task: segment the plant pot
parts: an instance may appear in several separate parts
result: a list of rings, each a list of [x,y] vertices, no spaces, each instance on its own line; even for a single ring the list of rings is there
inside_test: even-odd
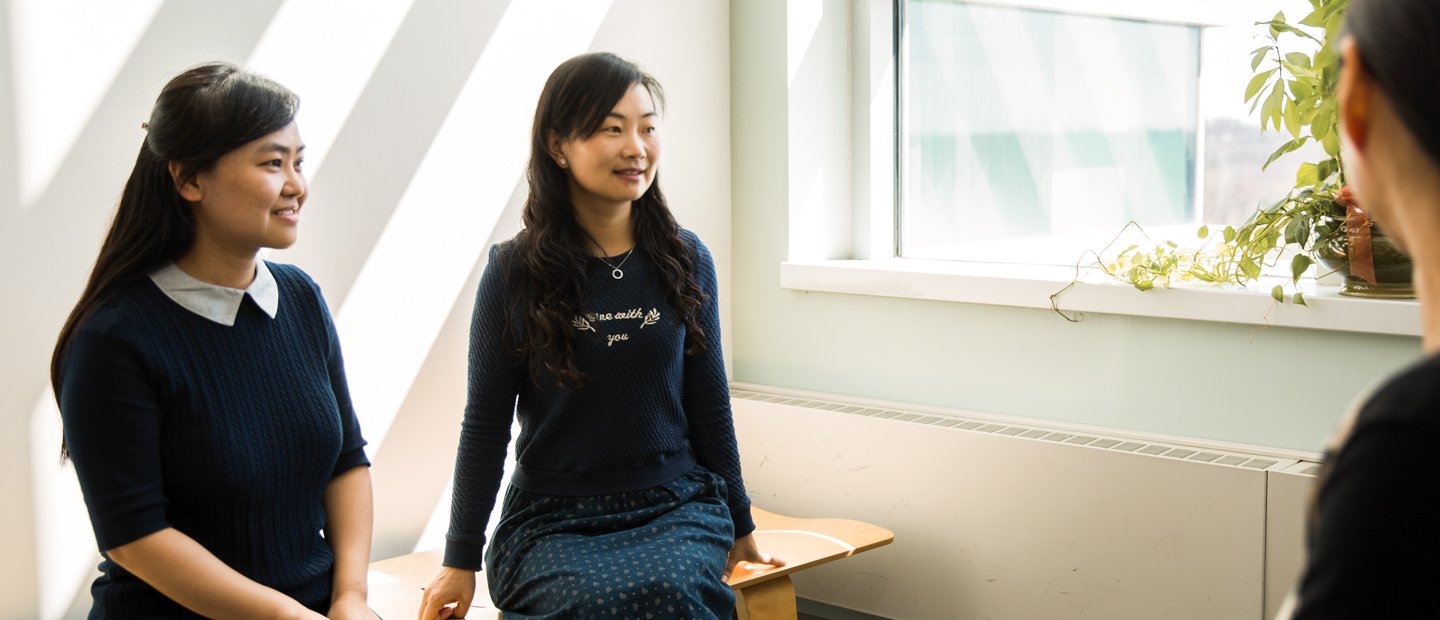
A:
[[[1334,272],[1344,277],[1340,293],[1348,296],[1403,299],[1415,297],[1412,278],[1412,260],[1372,221],[1367,221],[1363,226],[1347,228],[1348,234],[1342,234],[1316,244],[1313,255],[1325,272]],[[1374,278],[1373,282],[1366,279],[1366,257],[1362,251],[1352,258],[1349,251],[1353,239],[1364,240],[1367,235],[1370,247],[1369,264]]]

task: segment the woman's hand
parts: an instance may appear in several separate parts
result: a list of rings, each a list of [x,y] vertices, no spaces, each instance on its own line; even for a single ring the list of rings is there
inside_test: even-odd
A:
[[[227,565],[193,539],[173,528],[165,528],[124,545],[107,549],[106,554],[110,559],[172,600],[201,616],[224,618],[270,618],[308,620],[324,620],[324,616],[308,609],[285,594],[251,580]]]
[[[422,606],[418,616],[419,620],[447,620],[451,618],[464,618],[469,611],[476,587],[476,573],[470,570],[442,566],[441,572],[426,590],[422,600]],[[455,607],[448,607],[452,602]]]
[[[743,571],[753,571],[764,570],[759,565],[777,568],[787,564],[784,560],[762,552],[758,548],[752,533],[737,539],[729,552],[725,574],[728,579],[737,568]]]
[[[357,594],[346,593],[339,596],[333,601],[326,617],[330,620],[378,620],[378,616],[369,608],[364,597]]]

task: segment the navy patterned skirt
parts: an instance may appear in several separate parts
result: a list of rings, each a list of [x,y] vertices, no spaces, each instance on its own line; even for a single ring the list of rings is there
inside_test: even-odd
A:
[[[732,520],[726,503],[727,493],[724,480],[700,466],[675,480],[652,488],[603,496],[567,497],[533,493],[511,486],[506,493],[502,516],[485,557],[491,597],[506,619],[608,618],[731,618],[735,603],[734,593],[723,580],[727,555],[734,542]]]

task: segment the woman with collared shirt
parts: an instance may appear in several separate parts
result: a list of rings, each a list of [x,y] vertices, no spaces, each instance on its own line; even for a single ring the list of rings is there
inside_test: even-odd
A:
[[[336,331],[318,286],[297,267],[263,261],[259,250],[293,245],[307,186],[301,167],[304,146],[295,123],[297,96],[278,84],[227,63],[210,63],[185,71],[165,85],[145,126],[146,136],[89,280],[60,335],[52,361],[52,379],[64,422],[65,451],[74,464],[103,559],[93,588],[92,618],[374,618],[365,602],[372,522],[371,485],[363,439],[350,400]]]
[[[1415,287],[1419,298],[1425,358],[1390,378],[1345,420],[1330,447],[1317,486],[1310,522],[1307,563],[1297,589],[1280,617],[1301,620],[1419,618],[1440,618],[1440,600],[1435,589],[1440,580],[1440,297],[1440,179],[1440,26],[1440,3],[1433,0],[1351,0],[1345,19],[1338,97],[1346,173],[1358,203],[1413,260]]]

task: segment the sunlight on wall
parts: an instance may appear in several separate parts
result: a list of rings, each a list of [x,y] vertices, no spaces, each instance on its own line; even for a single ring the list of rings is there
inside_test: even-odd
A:
[[[94,536],[90,535],[90,525],[73,467],[69,463],[59,468],[59,450],[62,434],[62,423],[52,390],[46,389],[38,399],[31,415],[29,429],[30,434],[35,518],[38,525],[36,535],[37,552],[36,571],[39,578],[41,618],[59,617],[68,610],[77,592],[86,586],[99,560]]]
[[[15,107],[18,151],[26,155],[18,160],[21,209],[31,206],[49,184],[121,68],[161,6],[162,0],[140,0],[118,3],[71,0],[15,0],[11,2],[11,40],[15,82],[26,86],[16,91]],[[135,118],[136,129],[145,118]]]
[[[787,5],[787,29],[789,33],[787,37],[787,83],[793,83],[799,71],[803,59],[810,48],[810,44],[824,17],[824,0],[790,0]]]
[[[719,0],[681,4],[655,0],[514,0],[510,2],[270,0],[253,7],[150,0],[118,5],[100,0],[1,0],[14,79],[0,82],[0,97],[14,96],[15,170],[26,201],[0,209],[25,210],[15,220],[28,237],[4,250],[11,264],[38,256],[32,304],[13,310],[18,330],[52,333],[78,293],[143,134],[139,126],[164,80],[197,63],[223,58],[270,77],[301,94],[299,117],[315,206],[299,248],[265,253],[270,258],[301,265],[324,287],[343,341],[350,387],[369,445],[377,505],[374,550],[387,555],[442,546],[450,509],[448,482],[464,395],[464,355],[472,294],[490,244],[516,232],[531,116],[543,81],[560,61],[592,48],[612,50],[655,71],[671,89],[674,114],[668,190],[682,224],[704,234],[723,272],[729,261],[729,170],[729,120],[727,3]],[[23,370],[7,412],[19,427],[14,500],[21,507],[2,519],[16,550],[0,618],[84,618],[99,555],[73,468],[58,464],[61,420],[41,369],[48,357],[48,336],[0,350],[0,361]]]
[[[791,204],[798,206],[791,209],[789,226],[792,233],[790,239],[789,250],[791,259],[808,259],[826,257],[822,240],[807,232],[824,229],[834,198],[826,195],[825,171],[824,167],[815,167],[809,184],[804,186],[804,192],[800,194],[801,184],[796,182],[791,188]]]
[[[445,535],[448,529],[453,495],[453,475],[446,485],[445,490],[427,522],[417,542],[413,547],[413,551],[422,551],[441,547],[445,541]],[[493,528],[493,522],[490,530],[486,532],[488,538]]]
[[[354,400],[367,405],[358,412],[373,456],[378,450],[402,402],[475,263],[488,248],[479,242],[492,230],[526,161],[514,154],[528,152],[528,124],[512,120],[529,118],[545,78],[558,63],[586,49],[610,7],[610,2],[511,2],[420,166],[337,315],[337,328],[341,333],[363,335],[346,352],[347,373]],[[546,45],[535,45],[535,33],[546,32]],[[563,13],[568,18],[556,22],[552,16]]]
[[[336,3],[324,0],[288,0],[280,9],[245,64],[248,68],[274,79],[301,94],[302,103],[298,119],[306,145],[306,171],[311,178],[315,177],[376,67],[383,58],[390,42],[401,25],[414,0],[369,0],[346,2],[344,11],[336,11]]]
[[[445,486],[445,491],[438,500],[412,550],[418,552],[442,547],[445,543],[445,535],[449,526],[453,496],[453,475]],[[495,503],[488,521],[485,534],[487,540],[492,539],[494,531],[500,522],[504,495],[509,486],[515,467],[515,460],[513,449],[504,461],[502,477],[500,485],[501,492]],[[512,422],[511,437],[518,437],[520,433],[520,426],[517,418]]]
[[[842,4],[805,1],[786,4],[786,54],[788,63],[786,116],[790,119],[787,132],[789,183],[787,190],[790,204],[799,207],[789,211],[787,251],[791,260],[845,258],[850,256],[850,218],[836,215],[849,211],[851,203],[851,145],[846,130],[850,123],[850,76],[846,66],[822,62],[831,54],[849,55],[845,33],[850,31],[849,13]],[[835,134],[846,135],[840,148],[830,143]]]

